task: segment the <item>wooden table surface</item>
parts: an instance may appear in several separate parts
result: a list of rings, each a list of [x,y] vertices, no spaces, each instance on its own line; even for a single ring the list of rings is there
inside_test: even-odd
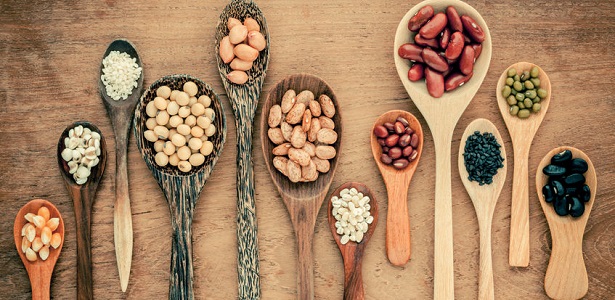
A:
[[[56,144],[63,128],[77,119],[95,122],[107,138],[110,158],[93,207],[92,246],[95,297],[101,299],[166,299],[168,290],[171,231],[168,205],[130,137],[128,161],[134,235],[134,255],[128,291],[121,293],[113,243],[114,161],[114,134],[97,89],[100,59],[109,43],[117,38],[127,38],[135,44],[143,62],[146,86],[166,74],[187,73],[207,81],[221,97],[228,119],[227,143],[196,207],[193,229],[195,292],[197,299],[232,299],[237,297],[235,180],[236,134],[230,106],[217,71],[214,44],[215,25],[227,1],[93,1],[3,0],[0,4],[0,230],[0,296],[5,299],[27,299],[31,296],[28,278],[15,249],[10,232],[18,209],[32,198],[45,198],[55,203],[65,217],[66,239],[51,285],[52,299],[74,299],[76,292],[76,249],[74,212],[56,163]],[[615,117],[615,1],[525,0],[495,2],[468,0],[488,22],[493,41],[493,54],[490,68],[484,82],[455,129],[452,146],[452,176],[455,277],[455,295],[460,299],[476,299],[478,287],[478,226],[473,206],[460,180],[456,165],[461,134],[471,121],[480,117],[493,121],[502,135],[507,150],[508,178],[498,202],[493,222],[493,263],[496,299],[545,299],[543,282],[551,249],[549,229],[535,193],[534,175],[540,159],[555,146],[568,145],[584,150],[594,162],[598,176],[597,198],[587,225],[583,246],[589,279],[588,299],[612,299],[615,294],[615,163],[613,126]],[[345,126],[342,153],[332,188],[351,180],[365,183],[376,193],[383,215],[367,250],[363,267],[366,295],[370,299],[428,299],[433,297],[434,158],[433,139],[425,121],[402,87],[393,62],[393,38],[399,20],[418,1],[322,0],[262,0],[257,2],[266,16],[271,34],[270,62],[261,101],[276,83],[289,74],[305,72],[320,76],[332,86],[339,98]],[[511,268],[508,264],[508,252],[513,163],[511,140],[495,102],[496,79],[507,66],[520,60],[538,64],[548,73],[553,85],[551,106],[531,148],[529,161],[531,260],[528,268]],[[369,136],[374,119],[390,109],[406,109],[418,117],[425,131],[423,154],[409,192],[413,255],[406,267],[392,267],[385,255],[386,190],[370,153]],[[255,127],[254,157],[262,297],[266,299],[294,299],[296,294],[296,245],[288,215],[263,161],[259,129]],[[342,260],[327,225],[326,211],[322,208],[317,220],[314,246],[315,258],[316,299],[341,299],[343,288]],[[260,105],[255,122],[260,123]]]

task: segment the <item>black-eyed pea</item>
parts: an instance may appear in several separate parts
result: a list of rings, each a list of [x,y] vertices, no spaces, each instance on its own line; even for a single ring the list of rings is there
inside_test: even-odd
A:
[[[317,141],[321,143],[328,144],[334,144],[337,140],[338,135],[337,134],[334,130],[327,128],[323,128],[317,132]]]
[[[179,106],[176,101],[171,101],[167,106],[166,112],[167,110],[168,115],[173,116],[173,115],[177,115],[180,107]]]
[[[192,166],[200,166],[204,163],[205,159],[204,155],[203,155],[199,153],[195,153],[190,156],[189,161]]]
[[[158,125],[160,126],[156,126],[153,130],[156,135],[157,135],[158,139],[168,139],[169,133],[169,129],[165,128],[167,127],[162,126]]]
[[[144,132],[144,135],[145,139],[151,142],[156,142],[158,140],[158,136],[155,134],[153,130],[148,130]]]
[[[158,166],[166,166],[169,162],[169,156],[168,156],[163,152],[157,152],[155,156],[155,161]]]
[[[202,104],[203,106],[207,108],[208,107],[211,105],[211,98],[209,96],[205,95],[201,95],[198,99],[197,102]]]
[[[209,121],[213,121],[215,117],[215,111],[211,108],[207,107],[205,110],[204,116],[208,117],[211,120]]]
[[[165,99],[167,99],[169,98],[171,93],[171,89],[167,86],[159,86],[156,91],[156,95]]]
[[[243,84],[248,81],[248,76],[246,72],[238,70],[236,70],[229,72],[226,77],[228,78],[227,79],[233,83],[238,84]]]
[[[284,120],[282,120],[280,126],[284,140],[288,141],[290,142],[292,134],[293,128],[293,126],[289,124]]]
[[[301,167],[298,163],[291,160],[288,160],[287,167],[287,175],[290,181],[295,183],[300,181],[301,179]]]
[[[211,123],[211,119],[210,119],[207,117],[203,116],[199,116],[196,120],[198,126],[202,128],[203,129],[207,129]]]
[[[156,107],[154,103],[154,101],[150,101],[146,106],[146,113],[148,117],[156,117],[158,110]]]
[[[302,148],[305,144],[306,143],[307,135],[300,125],[298,125],[293,128],[290,140],[292,146],[298,149]]]
[[[319,117],[319,121],[322,129],[323,128],[335,129],[335,124],[333,121],[333,120],[326,116],[321,116]]]
[[[178,105],[183,106],[185,106],[189,104],[189,102],[190,96],[185,92],[184,92],[181,91],[176,94],[175,102],[176,101]]]
[[[197,86],[194,82],[190,81],[188,81],[184,83],[183,87],[183,91],[187,93],[191,97],[196,95],[198,91],[198,87]]]
[[[194,104],[198,103],[198,99],[194,96],[191,96],[189,102],[188,106],[192,107]]]
[[[194,115],[196,117],[203,115],[205,112],[205,107],[200,103],[196,103],[190,108],[192,115]]]
[[[261,51],[265,49],[267,44],[266,40],[263,34],[257,31],[250,31],[247,35],[248,40],[248,44],[253,48],[259,51]]]
[[[165,141],[161,140],[159,140],[154,143],[154,150],[157,152],[162,152],[164,148]]]
[[[277,127],[280,123],[282,119],[282,113],[280,105],[275,105],[271,106],[269,113],[268,119],[268,123],[269,127]]]
[[[302,129],[304,132],[308,132],[310,128],[311,124],[312,116],[311,111],[308,109],[306,109],[303,115],[302,120],[302,126],[301,124]]]
[[[171,138],[171,142],[177,147],[181,147],[185,145],[186,143],[186,137],[180,134],[176,134],[169,137]]]
[[[312,160],[316,166],[316,167],[319,172],[324,173],[328,172],[330,168],[330,162],[326,159],[321,159],[317,157],[312,157]]]
[[[306,107],[304,103],[301,103],[297,102],[291,109],[286,116],[286,122],[292,125],[294,125],[302,121],[302,118]]]
[[[335,107],[332,101],[327,95],[323,94],[319,96],[319,104],[320,102],[322,112],[326,117],[331,118],[335,115]]]
[[[192,170],[192,165],[187,161],[180,161],[177,166],[179,170],[186,173]]]
[[[180,161],[179,157],[178,157],[177,153],[175,153],[169,156],[169,164],[173,166],[178,166],[178,164]]]
[[[204,155],[205,156],[207,156],[211,154],[213,150],[213,143],[210,141],[204,141],[200,150],[200,153]]]
[[[204,135],[204,131],[201,127],[197,126],[195,126],[191,128],[191,135],[196,138],[200,138],[199,139]]]
[[[146,128],[151,130],[152,129],[156,126],[157,126],[156,118],[152,117],[146,120]]]
[[[180,160],[184,161],[188,160],[191,154],[191,151],[189,147],[187,146],[182,146],[177,149],[177,154]]]
[[[205,129],[205,135],[209,137],[213,136],[216,132],[216,128],[214,124],[211,124],[211,125],[206,128],[208,129]]]
[[[311,100],[308,105],[310,110],[313,117],[319,117],[321,114],[322,113],[320,104],[315,100]]]
[[[308,131],[308,141],[313,142],[315,142],[317,139],[317,132],[321,130],[321,126],[320,121],[318,118],[312,118],[311,125],[310,123],[310,128]]]
[[[165,111],[159,111],[156,117],[156,121],[158,125],[166,125],[168,122],[170,118],[169,114]]]
[[[307,152],[310,156],[310,157],[314,157],[315,155],[315,146],[314,144],[310,142],[306,142],[302,149]]]
[[[336,156],[336,152],[335,148],[331,146],[319,145],[317,145],[315,150],[316,156],[321,159],[331,159],[335,157]]]
[[[253,64],[253,62],[251,61],[245,61],[239,58],[235,58],[231,61],[230,66],[233,70],[246,71],[250,70],[252,68]]]
[[[235,18],[229,17],[228,21],[227,22],[227,27],[230,31],[234,26],[238,25],[242,25],[241,21]]]
[[[284,143],[285,141],[284,137],[280,128],[270,128],[268,131],[268,136],[271,141],[275,144],[278,145]]]
[[[272,154],[278,156],[284,155],[288,155],[289,149],[293,146],[289,143],[284,143],[277,146],[272,150]]]
[[[153,99],[154,105],[158,110],[166,110],[167,104],[167,102],[165,98],[159,97],[155,97],[154,101]]]
[[[281,104],[281,109],[284,114],[288,113],[294,105],[296,101],[296,93],[294,90],[290,89],[291,90],[286,91],[282,99]]]
[[[251,18],[246,18],[244,21],[243,25],[247,27],[248,31],[256,31],[260,32],[260,27],[258,23],[255,19]]]
[[[169,98],[171,101],[175,101],[176,99],[177,94],[181,91],[176,90],[172,90],[170,95]]]
[[[167,155],[170,156],[174,154],[176,150],[176,146],[170,141],[165,141],[163,147],[162,152]]]
[[[302,174],[302,178],[308,181],[308,182],[315,181],[318,177],[318,172],[315,164],[310,158],[308,165],[306,166],[302,166],[301,170]]]
[[[200,147],[201,149],[203,143],[200,138],[196,137],[193,137],[188,141],[188,145],[191,150],[200,150]]]
[[[180,124],[182,125],[177,126],[177,132],[180,134],[185,136],[190,134],[191,130],[191,128],[190,126],[185,124]]]
[[[184,124],[188,125],[188,126],[192,127],[196,125],[196,117],[192,115],[190,115],[184,119]]]
[[[188,117],[191,113],[190,107],[186,106],[181,106],[178,111],[178,115],[183,118],[184,118]]]
[[[229,31],[229,41],[233,44],[235,45],[243,42],[246,38],[248,34],[248,30],[246,26],[242,25],[237,25],[232,27]]]

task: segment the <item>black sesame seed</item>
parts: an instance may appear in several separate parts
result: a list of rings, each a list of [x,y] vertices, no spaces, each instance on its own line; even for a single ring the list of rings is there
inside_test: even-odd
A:
[[[476,131],[467,138],[464,150],[464,163],[469,174],[468,180],[473,181],[477,181],[481,186],[485,184],[491,184],[493,181],[492,177],[496,175],[498,169],[503,167],[504,158],[502,158],[500,150],[501,145],[498,143],[496,138],[490,133],[481,133]]]

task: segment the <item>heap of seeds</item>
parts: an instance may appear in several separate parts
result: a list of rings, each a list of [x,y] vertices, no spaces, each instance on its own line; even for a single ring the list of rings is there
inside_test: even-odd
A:
[[[499,168],[502,168],[504,159],[501,155],[500,148],[501,146],[493,135],[494,134],[486,132],[481,134],[478,130],[467,138],[464,150],[464,161],[466,169],[469,175],[468,180],[478,182],[481,186],[485,184],[491,184],[493,180],[492,177],[496,175]]]
[[[103,64],[101,79],[105,86],[107,94],[114,100],[118,101],[127,99],[128,96],[132,94],[132,90],[137,86],[137,81],[141,75],[142,69],[138,65],[135,58],[130,57],[130,55],[124,52],[112,51],[103,60],[102,64]]]

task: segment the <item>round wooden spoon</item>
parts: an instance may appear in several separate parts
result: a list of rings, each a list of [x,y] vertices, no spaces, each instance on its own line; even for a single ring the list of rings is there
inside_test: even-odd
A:
[[[422,153],[423,143],[423,131],[419,121],[411,113],[401,110],[392,110],[381,115],[375,122],[372,129],[371,138],[371,148],[374,159],[378,167],[387,188],[388,200],[388,208],[386,228],[386,248],[388,259],[393,265],[402,266],[406,264],[411,256],[411,244],[410,223],[408,211],[408,190],[413,175],[416,169]],[[382,148],[373,132],[373,128],[386,122],[394,123],[398,117],[402,117],[406,119],[419,138],[419,147],[415,149],[418,153],[416,159],[409,164],[406,168],[399,170],[390,165],[387,165],[381,162]]]
[[[476,119],[468,125],[461,139],[458,160],[458,165],[461,179],[473,203],[478,219],[480,239],[480,259],[479,290],[478,299],[494,299],[494,287],[491,252],[491,227],[494,210],[498,199],[506,178],[507,168],[507,164],[504,160],[503,167],[497,171],[491,184],[486,184],[481,186],[478,182],[469,180],[469,174],[466,168],[464,159],[465,145],[468,137],[476,131],[483,133],[487,132],[493,134],[500,146],[500,155],[505,159],[506,153],[502,138],[494,124],[485,119]]]
[[[30,280],[33,300],[46,300],[50,299],[50,285],[54,267],[61,252],[64,240],[64,224],[63,219],[58,209],[49,201],[41,199],[33,199],[22,207],[17,214],[14,225],[14,239],[17,251],[28,273]],[[38,257],[37,261],[32,262],[27,259],[22,249],[22,239],[21,230],[27,221],[24,217],[27,213],[37,213],[39,209],[44,206],[50,210],[50,218],[59,218],[59,224],[55,232],[60,234],[61,238],[61,242],[57,249],[50,248],[49,254],[48,258],[44,261]]]
[[[560,300],[581,298],[588,292],[588,276],[583,257],[582,248],[583,237],[586,225],[593,206],[597,189],[597,177],[593,164],[587,155],[580,150],[570,146],[562,146],[554,149],[547,153],[538,166],[536,176],[536,187],[539,201],[548,223],[552,239],[552,249],[544,283],[545,291],[550,298]],[[549,164],[554,155],[565,150],[570,150],[574,158],[582,158],[588,163],[588,171],[584,174],[586,178],[586,183],[591,189],[591,199],[585,203],[585,211],[582,216],[575,218],[568,215],[564,217],[557,215],[552,204],[545,201],[542,192],[542,187],[547,183],[548,177],[542,173],[543,168]]]
[[[107,158],[107,151],[105,138],[97,127],[88,122],[80,121],[72,124],[67,127],[62,134],[59,140],[57,148],[57,158],[61,173],[70,196],[73,202],[74,211],[76,220],[77,259],[77,299],[93,299],[93,283],[92,268],[91,245],[91,215],[96,191],[104,172]],[[69,168],[67,162],[63,160],[61,153],[65,148],[64,140],[68,135],[70,130],[79,125],[83,125],[82,126],[100,134],[100,145],[101,153],[99,157],[99,163],[91,169],[91,173],[85,184],[81,185],[77,184],[69,172]]]
[[[436,158],[434,253],[434,299],[444,299],[449,300],[454,298],[454,285],[452,215],[451,168],[451,142],[454,128],[458,120],[479,88],[487,72],[490,63],[492,48],[490,33],[486,23],[479,13],[469,5],[461,1],[453,0],[428,0],[420,3],[412,8],[399,23],[396,33],[393,54],[398,74],[405,88],[417,107],[421,111],[433,134]],[[449,5],[454,6],[460,15],[467,15],[471,17],[481,26],[485,33],[485,39],[482,44],[482,53],[476,60],[472,78],[465,84],[439,98],[434,98],[429,95],[424,81],[411,82],[408,78],[408,71],[410,67],[410,61],[399,57],[397,53],[398,49],[402,44],[412,41],[415,33],[408,31],[408,20],[426,5],[431,5],[436,12],[444,12]]]
[[[525,70],[529,70],[536,65],[525,62],[519,62],[508,67],[502,74],[499,79],[496,89],[496,96],[498,105],[502,116],[505,122],[512,140],[514,156],[514,166],[511,208],[510,243],[509,252],[509,264],[512,266],[523,267],[527,267],[529,263],[530,248],[529,221],[529,193],[528,170],[528,160],[530,147],[533,139],[548,109],[551,97],[551,83],[546,73],[539,67],[539,78],[541,82],[541,88],[546,89],[548,93],[547,97],[541,100],[541,110],[537,113],[532,113],[528,119],[521,119],[510,114],[510,107],[501,92],[507,77],[507,71],[511,68],[515,68],[518,73]]]
[[[290,215],[298,245],[298,299],[314,299],[313,239],[316,217],[332,181],[340,154],[342,135],[342,120],[337,98],[328,84],[318,77],[306,74],[297,74],[289,76],[278,83],[272,88],[262,108],[261,123],[261,140],[263,153],[267,167],[274,183],[280,193]],[[270,108],[274,105],[280,103],[285,91],[292,89],[298,92],[309,89],[317,97],[322,94],[329,96],[333,102],[336,110],[333,120],[338,137],[337,141],[332,145],[336,150],[337,154],[330,162],[330,170],[326,173],[320,173],[317,181],[305,183],[293,183],[273,166],[272,162],[274,157],[272,150],[275,146],[268,138],[268,116]]]
[[[343,184],[331,193],[331,197],[335,196],[339,196],[342,190],[354,188],[365,196],[370,197],[370,214],[374,217],[373,221],[369,226],[367,231],[364,235],[363,240],[359,243],[350,241],[345,244],[341,244],[341,235],[338,234],[335,226],[336,220],[332,213],[333,205],[331,201],[328,201],[328,218],[329,226],[343,258],[344,268],[344,300],[363,300],[365,297],[362,275],[362,260],[365,249],[376,227],[378,219],[378,208],[377,201],[367,186],[361,183],[353,182]]]

